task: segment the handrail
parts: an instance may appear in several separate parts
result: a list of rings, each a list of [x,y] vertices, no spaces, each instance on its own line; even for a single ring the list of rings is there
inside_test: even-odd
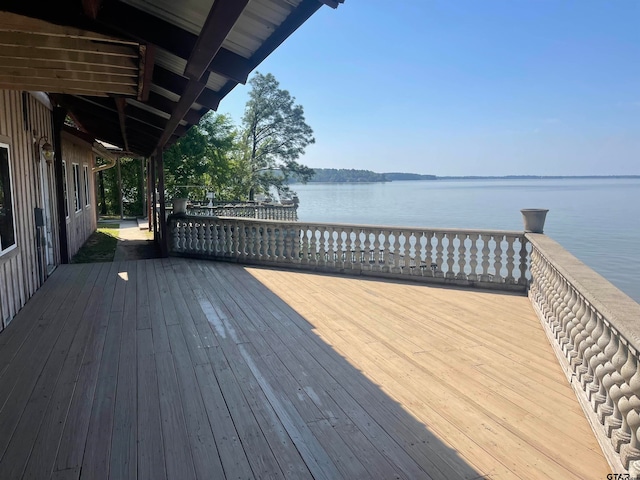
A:
[[[640,472],[640,305],[568,252],[559,244],[545,235],[528,233],[526,237],[532,246],[531,259],[531,282],[529,297],[586,412],[593,416],[592,424],[611,463],[619,462],[634,479]]]
[[[245,263],[275,265],[302,269],[396,278],[404,278],[418,281],[525,292],[528,284],[528,252],[523,232],[492,230],[477,230],[313,223],[221,217],[184,216],[169,216],[170,250],[172,254],[235,261]]]

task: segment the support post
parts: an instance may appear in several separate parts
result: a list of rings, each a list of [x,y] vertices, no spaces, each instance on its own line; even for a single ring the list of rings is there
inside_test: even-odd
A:
[[[120,218],[122,221],[124,217],[123,212],[123,196],[122,187],[121,164],[121,160],[119,155],[117,158],[117,175],[118,185],[119,195],[118,193],[119,203]]]
[[[168,236],[166,220],[165,192],[163,160],[163,149],[159,148],[157,151],[156,159],[157,163],[158,191],[159,203],[159,223],[158,227],[160,243],[160,251],[162,257],[168,257]]]
[[[60,253],[60,260],[63,265],[69,263],[68,241],[66,220],[63,178],[62,159],[62,141],[61,134],[66,116],[66,109],[62,107],[57,106],[53,108],[52,116],[53,124],[53,140],[55,153],[54,166],[54,171],[56,183],[56,194],[58,214],[58,222]]]
[[[157,207],[157,193],[156,156],[154,155],[150,160],[152,193],[151,198],[151,223],[153,228],[154,240],[158,243]]]
[[[153,170],[152,165],[152,161],[151,157],[146,159],[147,171],[147,211],[148,227],[149,231],[153,231],[153,211],[154,205],[153,201],[155,190],[155,182],[152,178]]]
[[[141,203],[141,214],[143,218],[145,216],[146,208],[146,195],[145,188],[146,184],[145,179],[145,160],[142,156],[140,159],[140,168],[139,191],[139,196]]]

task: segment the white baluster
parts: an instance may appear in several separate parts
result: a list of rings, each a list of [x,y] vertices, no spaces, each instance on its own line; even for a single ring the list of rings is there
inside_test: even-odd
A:
[[[455,278],[454,266],[455,262],[454,256],[455,248],[454,244],[457,234],[453,233],[445,233],[444,236],[447,240],[447,269],[445,273],[445,278]]]
[[[514,284],[515,280],[513,274],[515,266],[514,261],[514,257],[515,253],[514,246],[515,237],[511,235],[505,236],[507,243],[507,249],[506,253],[507,257],[507,263],[506,267],[507,271],[507,274],[505,278],[505,283],[510,284]]]
[[[463,234],[456,234],[459,240],[458,257],[458,272],[455,277],[460,280],[467,280],[467,275],[465,271],[467,258],[466,255],[466,247],[465,243],[467,238],[467,234],[461,233]]]
[[[620,455],[623,465],[629,469],[630,474],[635,475],[640,474],[639,468],[640,452],[640,374],[638,358],[638,353],[634,349],[631,353],[636,364],[635,371],[633,375],[626,383],[629,389],[629,396],[624,398],[619,407],[625,421],[623,425],[624,429],[629,431],[630,435],[629,441],[621,445],[620,450]]]
[[[527,271],[527,241],[525,237],[521,235],[520,240],[520,254],[519,252],[520,260],[520,277],[518,280],[518,284],[523,285],[527,285],[527,279],[526,275]]]
[[[501,245],[503,237],[502,235],[498,235],[494,237],[495,241],[494,258],[494,266],[495,274],[493,280],[494,283],[503,283],[502,270],[502,249]]]
[[[372,231],[368,229],[364,231],[364,242],[363,259],[363,263],[362,268],[366,271],[371,271],[372,267],[371,262],[372,262],[371,239]]]
[[[468,280],[473,281],[478,280],[477,269],[478,264],[477,260],[477,256],[478,250],[477,243],[479,235],[474,233],[469,235],[470,240],[471,244],[470,251],[470,257],[469,262],[470,272],[468,276]]]
[[[482,254],[482,268],[481,281],[486,282],[490,281],[489,270],[489,264],[490,266],[489,257],[490,251],[489,244],[491,236],[487,234],[481,234],[480,237],[483,243]]]

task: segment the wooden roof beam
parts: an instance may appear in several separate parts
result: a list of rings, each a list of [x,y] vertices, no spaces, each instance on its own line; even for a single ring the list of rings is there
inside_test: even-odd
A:
[[[302,1],[299,5],[261,46],[250,58],[251,70],[256,67],[291,35],[324,4],[316,0],[314,1]]]
[[[298,6],[287,18],[248,60],[248,71],[250,72],[255,68],[263,61],[321,7],[324,4],[317,0],[303,0]],[[218,93],[222,98],[234,88],[236,84],[232,82],[228,82]]]
[[[344,0],[317,0],[321,3],[330,7],[334,9],[338,8],[338,6],[342,3],[344,3]]]
[[[205,88],[206,86],[206,82],[200,82],[192,80],[184,91],[171,116],[157,144],[156,150],[162,149],[165,144],[174,132],[176,128],[189,110],[190,110],[192,105]]]
[[[170,116],[176,108],[177,103],[167,98],[152,91],[149,95],[149,99],[147,105],[159,111],[166,113]],[[192,109],[185,114],[184,119],[188,124],[197,124],[203,114]]]
[[[136,37],[140,41],[153,44],[183,59],[189,59],[198,39],[198,36],[170,23],[136,8],[119,1],[112,1],[104,3],[99,13],[97,20],[110,28],[116,28],[120,33]],[[220,48],[216,56],[208,65],[208,70],[239,83],[245,84],[249,74],[253,68],[247,59],[224,48]]]
[[[181,75],[179,75],[164,68],[156,65],[154,69],[153,78],[153,83],[161,87],[180,95],[187,87],[189,80]],[[221,97],[215,92],[209,89],[205,89],[196,100],[197,103],[209,109],[216,110],[218,107]]]
[[[193,104],[205,90],[209,74],[208,69],[209,65],[220,49],[222,44],[242,13],[249,0],[216,0],[212,6],[185,68],[185,76],[189,77],[189,82],[182,94],[157,145],[157,150],[162,150],[165,144],[169,140],[175,129],[185,116]]]
[[[102,3],[102,0],[82,0],[82,6],[84,14],[88,17],[94,20],[96,19]]]
[[[126,116],[125,112],[126,102],[125,98],[121,97],[114,97],[114,101],[117,109],[121,133],[124,146],[125,150],[130,151],[127,135],[126,128]]]
[[[211,8],[209,13],[187,63],[184,74],[191,80],[199,81],[204,75],[213,59],[221,48],[223,43],[249,2],[249,0],[216,0]]]

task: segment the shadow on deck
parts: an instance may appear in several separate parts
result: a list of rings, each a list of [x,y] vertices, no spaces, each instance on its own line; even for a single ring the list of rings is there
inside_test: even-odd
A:
[[[185,259],[152,260],[61,266],[0,335],[0,479],[11,478],[203,478],[405,478],[606,478],[608,467],[526,297],[265,269]]]

